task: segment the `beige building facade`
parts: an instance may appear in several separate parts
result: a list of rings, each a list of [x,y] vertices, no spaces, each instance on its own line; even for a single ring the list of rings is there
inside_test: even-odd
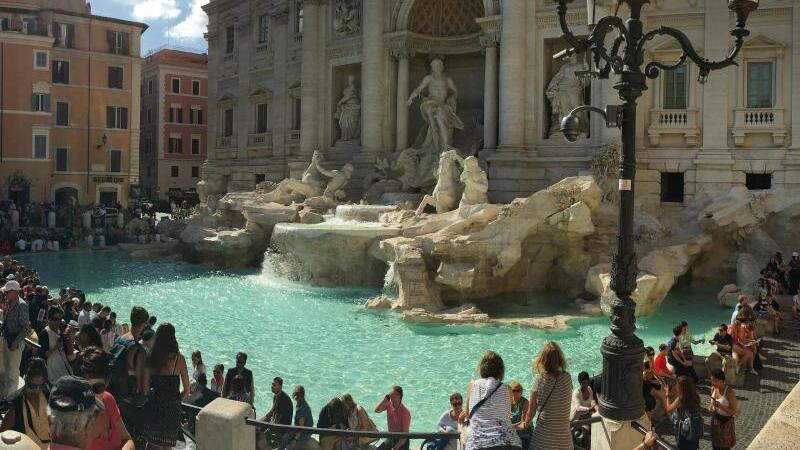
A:
[[[567,143],[556,127],[566,107],[584,103],[602,107],[619,101],[611,79],[583,82],[574,75],[587,61],[555,62],[551,56],[564,48],[552,0],[288,0],[254,1],[212,0],[205,8],[209,16],[209,150],[203,177],[216,179],[228,191],[252,189],[257,181],[297,176],[318,149],[332,168],[351,162],[357,169],[349,191],[354,201],[366,190],[377,159],[393,160],[406,148],[422,148],[428,124],[418,100],[408,101],[415,87],[424,81],[433,60],[441,60],[457,92],[450,94],[459,120],[450,142],[464,155],[477,154],[488,171],[491,201],[503,202],[529,194],[565,177],[587,171],[619,136],[618,130],[605,128],[597,118],[590,118],[584,134],[574,143]],[[698,83],[696,68],[690,63],[649,83],[650,88],[639,101],[637,201],[654,207],[686,204],[702,189],[724,190],[739,184],[755,189],[800,185],[800,2],[789,0],[764,0],[747,23],[751,32],[735,67],[712,73],[705,84]],[[687,33],[700,53],[711,59],[722,59],[733,44],[728,32],[735,24],[725,2],[713,0],[654,0],[645,9],[645,27],[673,26]],[[647,61],[672,62],[681,54],[678,45],[670,38],[657,38],[647,44]],[[586,25],[584,5],[574,2],[567,19],[575,31]],[[352,138],[353,114],[341,121],[342,100],[354,110],[358,109],[357,138]]]

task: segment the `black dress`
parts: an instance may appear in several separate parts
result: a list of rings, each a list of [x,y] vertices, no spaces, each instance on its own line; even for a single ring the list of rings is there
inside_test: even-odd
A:
[[[181,412],[180,378],[179,374],[165,375],[152,374],[150,391],[146,407],[148,412],[146,416],[143,434],[144,440],[152,445],[167,447],[174,447],[181,433],[181,426],[180,422]],[[177,366],[177,357],[175,363]]]

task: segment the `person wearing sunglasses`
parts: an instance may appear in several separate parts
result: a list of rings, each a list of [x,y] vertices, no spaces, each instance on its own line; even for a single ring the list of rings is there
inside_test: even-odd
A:
[[[87,450],[135,450],[134,443],[122,419],[121,414],[114,396],[106,390],[110,373],[109,362],[110,356],[100,348],[94,347],[88,347],[82,351],[79,358],[81,362],[80,373],[82,377],[86,379],[97,400],[103,403],[105,409],[100,420],[102,431],[99,435],[95,437]]]
[[[529,401],[523,394],[523,387],[516,379],[509,384],[511,391],[511,415],[512,424],[516,430],[519,437],[522,443],[522,450],[528,450],[532,434],[531,422],[524,417],[527,410]]]
[[[211,390],[222,396],[225,380],[223,376],[224,370],[224,366],[221,364],[216,364],[213,369],[213,372],[211,380]]]
[[[65,350],[65,344],[66,342],[63,310],[56,306],[51,306],[47,311],[47,325],[40,335],[39,344],[41,345],[38,356],[46,361],[48,380],[57,380],[63,376],[68,375],[72,375],[72,369]]]
[[[463,398],[461,394],[457,392],[450,395],[449,399],[451,408],[441,414],[437,427],[437,431],[442,432],[459,432],[459,427],[458,423],[463,412]],[[429,450],[456,450],[458,441],[445,438],[441,438],[429,442],[426,448]]]
[[[50,441],[47,407],[49,392],[46,385],[47,379],[47,370],[45,361],[40,358],[32,358],[25,376],[25,386],[21,393],[10,401],[12,405],[0,425],[0,431],[12,430],[24,434],[30,438],[42,449],[47,449]]]

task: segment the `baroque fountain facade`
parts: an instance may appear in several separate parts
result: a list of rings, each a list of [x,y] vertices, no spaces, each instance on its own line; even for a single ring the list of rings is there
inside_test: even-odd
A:
[[[209,5],[210,150],[198,191],[204,202],[179,237],[186,258],[227,266],[257,264],[269,246],[279,257],[275,268],[291,277],[322,285],[390,285],[396,298],[372,303],[400,308],[410,321],[488,321],[468,303],[505,293],[553,290],[580,300],[587,311],[605,308],[613,293],[609,290],[609,264],[616,227],[616,133],[591,120],[578,142],[567,144],[557,131],[560,118],[577,105],[613,103],[610,81],[585,81],[575,73],[589,68],[584,60],[553,61],[549,56],[563,49],[552,3],[544,0],[416,0],[330,0],[242,2],[214,0]],[[790,85],[800,71],[800,8],[782,0],[767,1],[751,18],[754,34],[745,46],[740,66],[715,75],[702,88],[693,79],[691,64],[670,82],[655,82],[643,103],[637,188],[638,289],[635,295],[638,315],[653,313],[676,283],[730,283],[719,297],[724,302],[750,288],[758,267],[772,251],[800,245],[789,225],[799,213],[797,196],[800,117],[800,89]],[[646,12],[649,27],[680,21],[712,58],[727,50],[726,24],[713,18],[729,14],[723,2],[654,2]],[[767,61],[775,79],[770,99],[755,87],[756,64]],[[670,61],[677,56],[675,44],[665,39],[650,43],[649,59]],[[586,15],[578,9],[568,19],[577,27]],[[259,126],[258,114],[267,114],[267,130]]]

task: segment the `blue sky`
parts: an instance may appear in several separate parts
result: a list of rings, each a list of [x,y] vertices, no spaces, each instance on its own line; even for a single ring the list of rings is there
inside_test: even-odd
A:
[[[186,47],[199,51],[206,51],[208,45],[203,38],[203,34],[206,30],[207,16],[200,8],[210,0],[91,0],[93,14],[142,22],[148,24],[149,28],[142,37],[142,53],[143,57],[149,50],[166,45],[177,47]]]

